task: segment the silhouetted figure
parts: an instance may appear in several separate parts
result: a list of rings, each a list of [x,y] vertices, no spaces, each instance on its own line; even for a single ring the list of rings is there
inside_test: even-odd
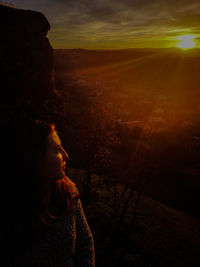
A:
[[[24,266],[29,267],[34,266],[75,267],[80,266],[91,267],[95,267],[93,237],[83,211],[78,191],[75,185],[65,174],[66,161],[68,156],[62,145],[54,126],[45,122],[26,119],[1,120],[1,167],[0,208],[1,212],[0,229],[0,243],[2,255],[0,259],[0,266]]]

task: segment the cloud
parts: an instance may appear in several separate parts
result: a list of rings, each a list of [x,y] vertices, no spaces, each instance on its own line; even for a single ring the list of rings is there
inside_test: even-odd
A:
[[[109,23],[116,23],[120,24],[122,20],[123,21],[131,21],[135,22],[138,17],[146,18],[146,23],[149,19],[157,21],[157,17],[162,17],[163,21],[168,20],[171,16],[176,17],[182,14],[188,15],[186,14],[195,15],[200,7],[199,0],[180,0],[167,0],[163,1],[157,0],[108,0],[78,0],[74,1],[70,0],[60,0],[56,2],[59,3],[66,7],[66,11],[68,16],[73,16],[76,12],[76,19],[79,17],[82,23],[83,22],[82,18],[84,18],[87,23],[88,20],[103,21]]]
[[[60,24],[64,23],[73,27],[73,25],[82,27],[84,24],[102,22],[109,24],[114,24],[119,25],[119,27],[126,25],[139,26],[137,25],[146,26],[160,22],[163,25],[185,26],[190,25],[196,25],[200,14],[200,0],[122,0],[58,0],[32,0],[28,1],[22,0],[15,1],[11,1],[14,3],[19,3],[33,7],[41,7],[43,12],[48,16],[50,20],[53,20],[53,23]]]
[[[51,25],[50,36],[64,42],[63,40],[85,41],[90,40],[90,42],[108,42],[108,40],[124,41],[137,40],[147,38],[161,38],[167,34],[175,35],[182,32],[193,31],[200,34],[200,28],[199,24],[200,18],[200,0],[28,0],[30,1],[21,0],[11,1],[15,3],[20,3],[42,12],[46,15]]]
[[[5,6],[14,8],[16,6],[13,4],[8,2],[2,1],[0,1],[0,5],[4,5]]]

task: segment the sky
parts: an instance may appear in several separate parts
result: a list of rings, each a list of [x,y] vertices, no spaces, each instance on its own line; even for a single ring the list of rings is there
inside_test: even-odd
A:
[[[175,47],[178,41],[177,37],[181,35],[194,35],[196,46],[200,48],[200,0],[11,0],[6,2],[18,8],[29,9],[42,12],[47,18],[51,26],[48,36],[51,43],[54,48],[77,48],[100,49],[115,49],[132,48],[155,47]]]

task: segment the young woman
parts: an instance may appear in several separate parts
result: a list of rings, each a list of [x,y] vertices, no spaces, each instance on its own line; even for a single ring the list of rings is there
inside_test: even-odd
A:
[[[66,163],[68,156],[62,145],[54,126],[41,121],[21,120],[8,120],[1,123],[1,152],[2,156],[1,163],[1,177],[0,208],[1,212],[0,245],[4,256],[0,260],[0,266],[13,266],[64,267],[95,267],[93,238],[84,213],[76,186],[65,174]]]

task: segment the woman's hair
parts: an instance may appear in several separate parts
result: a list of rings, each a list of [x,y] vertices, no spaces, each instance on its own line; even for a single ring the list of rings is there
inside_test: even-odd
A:
[[[24,242],[27,236],[26,243],[30,241],[30,245],[39,235],[44,234],[49,221],[60,218],[71,212],[74,208],[73,199],[77,197],[72,193],[73,183],[67,177],[51,182],[42,174],[41,165],[45,157],[47,149],[47,143],[48,137],[55,129],[54,125],[41,121],[26,119],[17,119],[13,120],[6,120],[1,122],[1,132],[0,136],[1,140],[1,181],[0,197],[1,221],[0,242],[10,242],[9,239],[14,240],[19,238]]]

